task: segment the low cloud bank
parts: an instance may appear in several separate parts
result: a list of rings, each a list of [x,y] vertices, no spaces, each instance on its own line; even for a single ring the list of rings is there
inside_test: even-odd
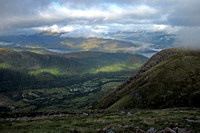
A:
[[[200,27],[185,27],[181,29],[176,33],[177,37],[177,46],[181,46],[193,48],[200,48],[200,36],[199,31],[200,33]]]

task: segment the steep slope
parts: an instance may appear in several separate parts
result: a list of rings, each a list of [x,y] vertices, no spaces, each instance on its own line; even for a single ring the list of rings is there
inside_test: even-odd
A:
[[[155,55],[146,63],[132,76],[123,84],[117,88],[114,92],[101,99],[96,108],[118,109],[135,108],[165,108],[169,107],[200,106],[198,102],[198,98],[200,95],[200,50],[195,50],[180,48],[176,49],[172,49],[164,50],[160,52]]]

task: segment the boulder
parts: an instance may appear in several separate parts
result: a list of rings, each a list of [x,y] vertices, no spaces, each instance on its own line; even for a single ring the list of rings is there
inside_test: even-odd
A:
[[[151,128],[146,132],[149,133],[156,133],[156,132],[155,128]]]
[[[145,131],[141,129],[137,129],[136,132],[137,133],[145,133]]]
[[[164,130],[164,132],[162,133],[177,133],[175,131],[168,127]]]

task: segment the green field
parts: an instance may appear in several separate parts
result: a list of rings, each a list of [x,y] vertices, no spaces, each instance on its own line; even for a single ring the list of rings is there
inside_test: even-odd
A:
[[[86,81],[81,83],[73,84],[69,86],[51,88],[31,89],[22,90],[21,92],[22,98],[18,100],[12,102],[12,106],[15,107],[14,112],[19,111],[37,110],[44,111],[57,109],[55,110],[67,110],[65,109],[72,110],[92,108],[93,108],[93,104],[94,104],[100,99],[104,96],[112,91],[120,85],[125,79],[125,77],[115,77],[115,79],[104,78],[102,79],[97,78],[95,79]],[[4,105],[5,103],[4,102],[0,103],[0,104]],[[3,101],[7,101],[4,97]],[[7,97],[5,97],[9,100],[11,99]]]

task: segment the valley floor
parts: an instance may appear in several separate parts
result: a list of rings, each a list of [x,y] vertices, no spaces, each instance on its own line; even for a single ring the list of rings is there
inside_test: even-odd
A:
[[[29,132],[33,133],[44,132],[107,132],[111,131],[116,132],[136,132],[136,129],[140,128],[146,131],[151,128],[155,128],[157,130],[161,130],[167,127],[173,128],[178,127],[182,129],[196,133],[200,132],[200,109],[178,108],[171,109],[149,110],[139,110],[117,111],[91,111],[57,112],[46,112],[19,113],[8,113],[10,114],[5,113],[1,113],[0,124],[0,129],[1,133],[13,133],[11,132],[18,133]]]

